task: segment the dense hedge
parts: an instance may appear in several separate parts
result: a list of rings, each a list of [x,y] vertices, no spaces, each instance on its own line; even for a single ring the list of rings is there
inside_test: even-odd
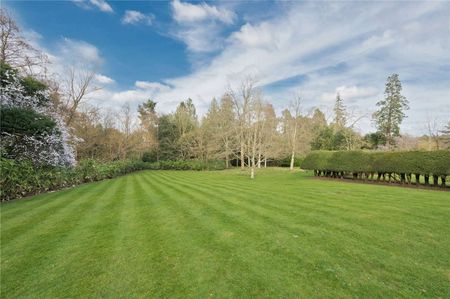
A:
[[[135,171],[146,169],[146,163],[138,161],[119,161],[101,164],[91,160],[86,160],[81,162],[75,167],[37,167],[28,161],[18,161],[6,159],[1,159],[0,197],[2,201],[9,200],[35,194],[64,188],[88,182],[96,181],[115,177]]]
[[[146,169],[159,170],[199,170],[197,171],[204,170],[221,170],[225,169],[225,161],[219,160],[214,160],[205,162],[200,160],[181,160],[177,161],[162,161],[150,163],[146,163]]]
[[[93,160],[85,160],[80,162],[77,166],[72,168],[56,167],[37,167],[28,161],[18,161],[2,158],[0,162],[0,197],[2,201],[18,198],[73,186],[83,183],[97,181],[105,179],[112,178],[139,170],[151,169],[156,170],[161,169],[184,170],[220,170],[225,168],[224,161],[211,161],[205,162],[193,160],[187,161],[164,161],[151,163],[140,161],[118,161],[106,163],[100,163]]]
[[[420,182],[420,177],[423,176],[425,185],[429,183],[429,177],[433,177],[434,184],[437,185],[440,178],[441,186],[445,186],[446,176],[450,174],[450,150],[440,150],[438,151],[421,151],[389,152],[349,151],[316,151],[309,154],[304,160],[301,166],[304,169],[314,170],[316,175],[336,177],[342,177],[350,174],[355,178],[372,179],[376,176],[378,180],[388,177],[388,181],[394,180],[398,179],[402,184],[406,182],[411,183],[413,175],[416,182]]]
[[[268,159],[266,164],[267,164],[268,167],[290,167],[291,158],[292,157],[288,156],[280,159]],[[299,168],[303,160],[303,157],[295,157],[294,162],[294,167]],[[261,163],[262,167],[264,165],[264,161],[262,161]]]

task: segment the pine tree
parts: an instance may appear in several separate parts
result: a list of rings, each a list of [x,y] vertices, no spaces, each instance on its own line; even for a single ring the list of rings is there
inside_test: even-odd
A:
[[[339,128],[341,128],[345,127],[347,119],[346,118],[346,108],[343,103],[343,99],[341,97],[339,93],[337,93],[336,100],[334,108],[335,117],[334,121],[335,125]]]
[[[379,110],[374,113],[373,117],[377,126],[378,131],[383,134],[389,148],[395,146],[395,141],[394,137],[400,136],[400,125],[406,116],[404,111],[409,109],[407,98],[401,94],[402,86],[398,74],[393,74],[388,77],[385,90],[385,98],[377,103]]]

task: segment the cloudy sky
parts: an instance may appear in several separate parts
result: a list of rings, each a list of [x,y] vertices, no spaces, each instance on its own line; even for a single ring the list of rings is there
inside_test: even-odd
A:
[[[172,111],[181,100],[191,97],[202,115],[212,97],[219,97],[230,87],[236,86],[242,77],[249,75],[257,78],[266,98],[280,111],[299,93],[304,100],[304,114],[318,106],[330,116],[336,93],[339,92],[354,116],[367,115],[357,125],[362,132],[374,130],[369,117],[376,108],[376,102],[383,97],[385,80],[391,73],[398,73],[411,108],[402,127],[402,131],[416,135],[424,133],[426,120],[433,118],[442,123],[450,121],[450,1],[409,2],[405,1],[340,1],[288,2],[282,1],[247,2],[243,1],[190,2],[178,0],[170,1],[135,1],[76,0],[68,2],[56,1],[2,1],[20,25],[33,44],[49,54],[56,69],[61,69],[70,64],[96,67],[96,85],[102,86],[101,90],[91,96],[91,101],[104,106],[119,107],[125,103],[135,106],[150,97],[156,99],[160,113]]]

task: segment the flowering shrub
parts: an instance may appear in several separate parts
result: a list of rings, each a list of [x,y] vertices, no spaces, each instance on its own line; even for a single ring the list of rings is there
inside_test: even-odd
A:
[[[75,165],[75,157],[73,148],[69,143],[69,135],[68,130],[61,116],[54,111],[49,99],[49,92],[44,84],[30,77],[22,78],[18,75],[16,71],[2,63],[0,66],[0,100],[1,104],[0,113],[1,153],[3,157],[18,160],[31,160],[35,165],[44,166],[71,166]]]

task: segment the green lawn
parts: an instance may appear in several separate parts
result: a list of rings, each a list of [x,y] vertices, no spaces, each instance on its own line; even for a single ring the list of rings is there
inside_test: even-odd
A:
[[[177,298],[285,298],[338,297],[385,298],[450,297],[450,192],[349,183],[316,179],[305,173],[271,169],[258,172],[254,181],[238,170],[218,172],[164,171],[147,171],[1,205],[1,298],[66,298],[70,297],[87,298],[111,297],[132,298],[154,297]]]

